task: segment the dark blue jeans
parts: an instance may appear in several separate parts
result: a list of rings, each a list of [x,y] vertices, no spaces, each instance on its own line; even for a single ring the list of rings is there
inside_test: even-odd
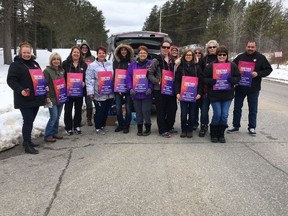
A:
[[[258,103],[259,91],[256,91],[250,92],[240,89],[236,88],[235,93],[234,103],[233,120],[233,126],[239,128],[241,127],[240,120],[241,122],[242,111],[243,103],[246,96],[247,98],[248,106],[249,110],[248,119],[249,123],[248,124],[248,128],[256,128],[257,115],[258,109]]]
[[[39,107],[34,107],[30,108],[21,108],[20,111],[22,115],[23,119],[22,134],[23,138],[23,142],[27,143],[31,143],[31,134],[33,127],[33,123],[35,119],[39,109]]]
[[[152,103],[152,99],[145,99],[137,100],[135,98],[133,102],[136,113],[137,125],[142,125],[143,123],[147,124],[151,124],[151,113]]]
[[[195,116],[194,125],[197,126],[199,125],[199,108],[200,110],[200,121],[201,125],[208,125],[209,123],[209,113],[210,101],[207,95],[208,94],[204,95],[198,100],[197,99],[195,110]]]
[[[124,95],[126,96],[121,95],[118,93],[116,93],[115,96],[116,108],[117,112],[117,116],[118,126],[121,128],[129,128],[131,120],[132,108],[132,97],[131,99],[130,95]],[[124,101],[125,99],[125,118],[123,117],[122,106],[122,105]]]
[[[194,121],[195,115],[195,108],[196,104],[197,103],[191,102],[180,101],[181,117],[181,128],[182,132],[192,132],[193,130]],[[188,115],[188,120],[187,118]]]
[[[106,126],[106,122],[108,115],[109,110],[111,107],[113,100],[114,99],[108,99],[104,101],[93,101],[96,109],[96,111],[94,115],[94,120],[95,128],[97,129],[101,129],[101,128]]]
[[[221,101],[211,102],[211,105],[213,110],[213,114],[212,118],[211,125],[224,125],[226,126],[227,124],[229,112],[229,110],[232,100],[228,100],[224,101]]]

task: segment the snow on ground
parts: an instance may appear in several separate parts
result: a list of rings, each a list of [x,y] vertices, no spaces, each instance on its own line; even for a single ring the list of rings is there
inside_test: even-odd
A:
[[[7,65],[3,65],[3,51],[0,47],[0,92],[2,92],[1,96],[0,115],[0,151],[14,147],[16,145],[21,143],[22,118],[21,114],[19,110],[13,108],[13,92],[10,88],[6,83],[6,79],[9,66]],[[32,133],[32,137],[36,137],[41,135],[44,131],[47,122],[49,118],[49,113],[47,108],[40,107],[38,114],[34,122],[34,127]],[[288,83],[288,65],[280,65],[279,69],[276,69],[278,65],[273,65],[273,71],[267,79],[271,78],[272,79],[281,82]],[[40,65],[43,71],[48,64],[48,60],[51,52],[44,50],[37,50],[37,58],[36,60]],[[54,49],[53,52],[58,52],[61,56],[63,61],[66,59],[70,52],[70,49]],[[60,125],[64,127],[63,116],[63,111],[60,121]]]

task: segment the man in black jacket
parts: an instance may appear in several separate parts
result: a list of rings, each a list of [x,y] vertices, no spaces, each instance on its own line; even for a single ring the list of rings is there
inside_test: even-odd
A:
[[[242,113],[243,102],[246,96],[249,110],[248,121],[248,131],[250,135],[255,136],[256,134],[256,124],[258,108],[258,99],[261,88],[261,83],[262,77],[266,77],[272,72],[272,68],[265,56],[256,51],[256,42],[251,40],[247,42],[246,48],[246,52],[239,55],[235,58],[233,62],[237,64],[242,75],[241,81],[235,90],[235,94],[233,116],[233,127],[228,130],[227,133],[231,133],[238,132],[241,126],[240,124]],[[244,76],[243,73],[244,71],[248,71],[250,75]],[[249,83],[249,76],[251,76],[251,80]]]

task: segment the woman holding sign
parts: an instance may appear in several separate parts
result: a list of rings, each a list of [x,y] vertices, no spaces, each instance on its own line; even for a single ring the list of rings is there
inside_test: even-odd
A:
[[[216,62],[210,64],[205,68],[203,76],[204,76],[204,83],[208,85],[208,96],[211,102],[213,113],[212,120],[210,126],[210,130],[211,142],[216,142],[220,141],[222,143],[226,142],[224,135],[224,133],[227,127],[229,109],[233,98],[234,98],[234,87],[240,80],[241,75],[236,64],[228,61],[228,49],[224,46],[218,47],[216,52],[217,58]]]
[[[65,61],[64,60],[62,66],[65,72],[65,76],[67,85],[67,92],[68,100],[65,104],[64,113],[65,130],[68,136],[75,134],[81,134],[82,109],[85,83],[85,73],[88,65],[84,61],[81,52],[80,48],[76,46],[73,46],[69,55]],[[72,110],[74,106],[74,119],[72,116]],[[74,133],[73,131],[74,128]]]
[[[59,132],[59,121],[63,107],[63,105],[67,99],[67,92],[64,75],[64,71],[61,66],[62,62],[61,57],[58,53],[52,53],[49,58],[49,64],[44,71],[44,75],[50,91],[46,94],[46,104],[50,104],[49,109],[50,119],[49,119],[45,130],[44,139],[47,142],[55,142],[57,138],[62,140],[63,136],[57,132]]]
[[[23,140],[23,144],[26,153],[35,154],[40,153],[34,148],[35,144],[31,140],[31,134],[33,127],[33,123],[38,112],[40,106],[45,105],[46,84],[45,79],[43,74],[39,65],[35,60],[35,58],[32,54],[32,46],[28,42],[24,42],[19,45],[19,54],[14,58],[14,62],[10,66],[8,72],[7,79],[7,83],[14,92],[14,109],[20,109],[23,119],[22,134]],[[38,79],[42,77],[44,80]],[[36,77],[33,75],[37,73]]]
[[[203,92],[202,79],[202,72],[200,66],[196,62],[196,57],[192,50],[188,49],[183,54],[181,58],[181,63],[178,67],[175,74],[175,93],[177,98],[180,102],[181,114],[181,131],[180,137],[183,138],[185,137],[192,138],[193,134],[193,127],[195,118],[195,114],[196,100],[200,99]],[[188,114],[188,119],[186,118]]]
[[[138,59],[132,62],[129,67],[127,73],[126,84],[134,103],[134,107],[136,112],[137,126],[138,131],[137,134],[139,136],[146,136],[150,135],[151,131],[151,118],[152,98],[153,84],[147,80],[147,69],[151,64],[151,60],[147,60],[148,54],[148,48],[145,46],[139,46],[138,51]],[[143,134],[143,124],[145,125],[145,130]]]
[[[95,105],[96,111],[94,115],[94,124],[96,129],[96,133],[99,134],[105,135],[105,128],[109,110],[112,104],[114,98],[113,83],[113,66],[111,61],[106,60],[106,47],[100,47],[96,50],[97,52],[97,56],[96,60],[89,65],[87,69],[86,76],[86,86],[87,94],[93,101]]]

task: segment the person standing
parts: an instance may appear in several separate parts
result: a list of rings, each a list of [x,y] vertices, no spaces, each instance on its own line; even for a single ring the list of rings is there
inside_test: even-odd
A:
[[[97,56],[96,60],[89,65],[87,69],[86,76],[86,83],[87,95],[91,98],[94,103],[96,110],[94,117],[94,123],[97,134],[105,135],[105,128],[109,110],[111,106],[114,99],[113,84],[113,65],[111,61],[106,61],[106,48],[101,46],[97,50]],[[105,85],[104,84],[101,78],[105,73],[105,82],[110,82],[105,86],[108,92],[102,92],[101,86]]]
[[[201,124],[199,133],[199,137],[204,137],[208,129],[209,121],[209,113],[210,101],[208,95],[208,87],[205,83],[203,89],[203,95],[199,101],[198,99],[198,103],[201,111],[200,114],[200,122]],[[206,55],[199,61],[199,65],[200,65],[202,71],[204,71],[207,66],[211,63],[215,62],[217,59],[216,51],[219,46],[218,42],[215,40],[211,40],[206,43],[205,48],[206,46]]]
[[[197,77],[198,79],[197,86],[196,101],[200,99],[202,94],[203,89],[202,82],[202,72],[200,67],[196,62],[196,57],[194,53],[193,53],[191,49],[186,49],[188,50],[185,50],[182,57],[181,58],[181,63],[178,67],[175,74],[175,93],[178,100],[180,100],[181,116],[181,127],[182,133],[181,131],[180,137],[182,138],[186,137],[191,138],[193,137],[193,127],[195,116],[195,112],[196,102],[188,101],[182,101],[180,96],[183,77],[183,76],[188,77]],[[188,115],[188,120],[187,118]]]
[[[95,61],[95,57],[91,54],[91,51],[89,46],[87,42],[84,40],[80,46],[81,52],[84,60],[87,65],[88,65],[94,61]],[[91,98],[86,94],[86,88],[84,88],[84,94],[83,94],[85,98],[86,110],[87,125],[89,126],[93,126],[92,119],[93,110],[93,106]]]
[[[137,128],[138,129],[137,134],[139,136],[147,136],[151,134],[151,114],[153,91],[153,85],[152,83],[148,81],[148,86],[146,92],[140,93],[136,92],[133,88],[133,73],[134,75],[136,69],[147,69],[151,64],[151,60],[147,59],[148,55],[148,49],[147,47],[142,45],[143,46],[139,46],[138,51],[138,58],[136,61],[132,61],[128,68],[127,77],[126,81],[127,87],[133,100],[134,107],[136,112]],[[145,130],[143,133],[143,123],[145,126]]]
[[[49,64],[50,65],[45,68],[44,73],[45,79],[49,88],[49,92],[47,93],[45,101],[46,101],[46,104],[51,104],[49,108],[49,111],[50,117],[46,126],[44,136],[44,141],[49,142],[55,142],[57,138],[58,139],[62,139],[63,137],[59,132],[59,121],[63,107],[63,103],[59,103],[56,93],[55,89],[58,86],[54,85],[54,84],[56,80],[61,80],[65,81],[64,76],[64,71],[62,67],[61,66],[62,62],[60,54],[56,53],[52,53],[49,58]]]
[[[208,65],[205,69],[203,74],[203,78],[204,82],[208,85],[208,96],[210,100],[213,111],[212,122],[211,120],[210,129],[211,142],[218,142],[224,143],[226,142],[224,133],[228,125],[227,126],[229,110],[233,97],[234,99],[234,87],[240,80],[241,75],[236,64],[228,61],[228,49],[224,46],[218,47],[216,52],[217,56],[217,60],[213,63]],[[215,74],[221,77],[217,81]],[[227,70],[229,74],[222,74]],[[218,75],[217,70],[220,70],[219,74]],[[225,76],[222,79],[221,76]]]
[[[82,115],[83,95],[84,91],[83,89],[85,86],[85,73],[87,68],[87,64],[85,63],[81,54],[81,49],[77,46],[73,46],[69,55],[66,60],[62,62],[62,68],[64,69],[65,73],[64,75],[66,80],[67,86],[67,91],[69,91],[69,87],[73,83],[69,83],[68,76],[71,75],[71,76],[76,73],[82,77],[82,83],[81,81],[82,89],[82,93],[77,94],[68,96],[68,100],[65,104],[64,111],[64,118],[65,130],[67,134],[67,135],[80,134],[82,133],[81,128]],[[74,106],[74,119],[72,116],[72,110]],[[81,88],[81,86],[77,87]],[[78,82],[77,85],[79,84]],[[74,133],[73,131],[74,128]]]
[[[161,89],[163,70],[169,71],[174,73],[174,62],[169,53],[171,45],[169,41],[164,40],[161,44],[161,54],[152,60],[152,64],[148,71],[148,80],[152,82],[154,86],[154,93],[155,101],[157,112],[157,119],[158,131],[161,136],[167,138],[171,137],[174,130],[173,126],[174,126],[177,108],[177,103],[175,94],[171,95],[163,94],[161,93]]]
[[[19,51],[18,55],[14,58],[14,62],[10,64],[8,71],[7,78],[7,83],[13,91],[14,99],[14,109],[20,109],[21,115],[22,113],[23,123],[22,130],[23,144],[26,153],[34,154],[38,154],[40,152],[33,147],[37,146],[32,142],[31,137],[33,126],[34,121],[38,112],[40,106],[43,106],[45,103],[45,96],[36,96],[34,89],[32,78],[30,74],[30,69],[37,69],[41,70],[40,66],[35,60],[35,58],[32,54],[32,48],[31,44],[27,42],[19,43]]]
[[[129,133],[129,129],[132,116],[132,100],[129,92],[125,93],[121,92],[114,92],[115,94],[116,107],[118,126],[115,130],[115,132],[119,132],[123,130],[123,133]],[[114,76],[115,76],[117,68],[118,69],[122,69],[127,70],[131,62],[134,58],[134,51],[132,47],[126,44],[121,44],[116,47],[114,54],[115,60],[114,59],[113,64]],[[123,118],[122,104],[125,103],[125,118]]]
[[[174,63],[179,57],[179,50],[176,46],[172,46],[170,50],[170,54],[172,59],[173,59]]]
[[[236,88],[235,93],[234,105],[233,116],[233,127],[227,130],[227,133],[231,133],[238,132],[241,125],[240,123],[242,115],[242,109],[244,100],[247,96],[248,108],[249,108],[248,121],[248,131],[250,135],[255,136],[256,134],[257,119],[258,105],[258,100],[261,88],[261,84],[262,78],[268,76],[273,70],[270,64],[264,55],[260,54],[257,50],[256,43],[254,40],[249,40],[246,45],[246,51],[236,57],[233,61],[235,63],[240,67],[241,62],[247,63],[247,62],[253,65],[251,69],[251,76],[252,80],[251,82],[251,86],[243,85],[239,84]]]

